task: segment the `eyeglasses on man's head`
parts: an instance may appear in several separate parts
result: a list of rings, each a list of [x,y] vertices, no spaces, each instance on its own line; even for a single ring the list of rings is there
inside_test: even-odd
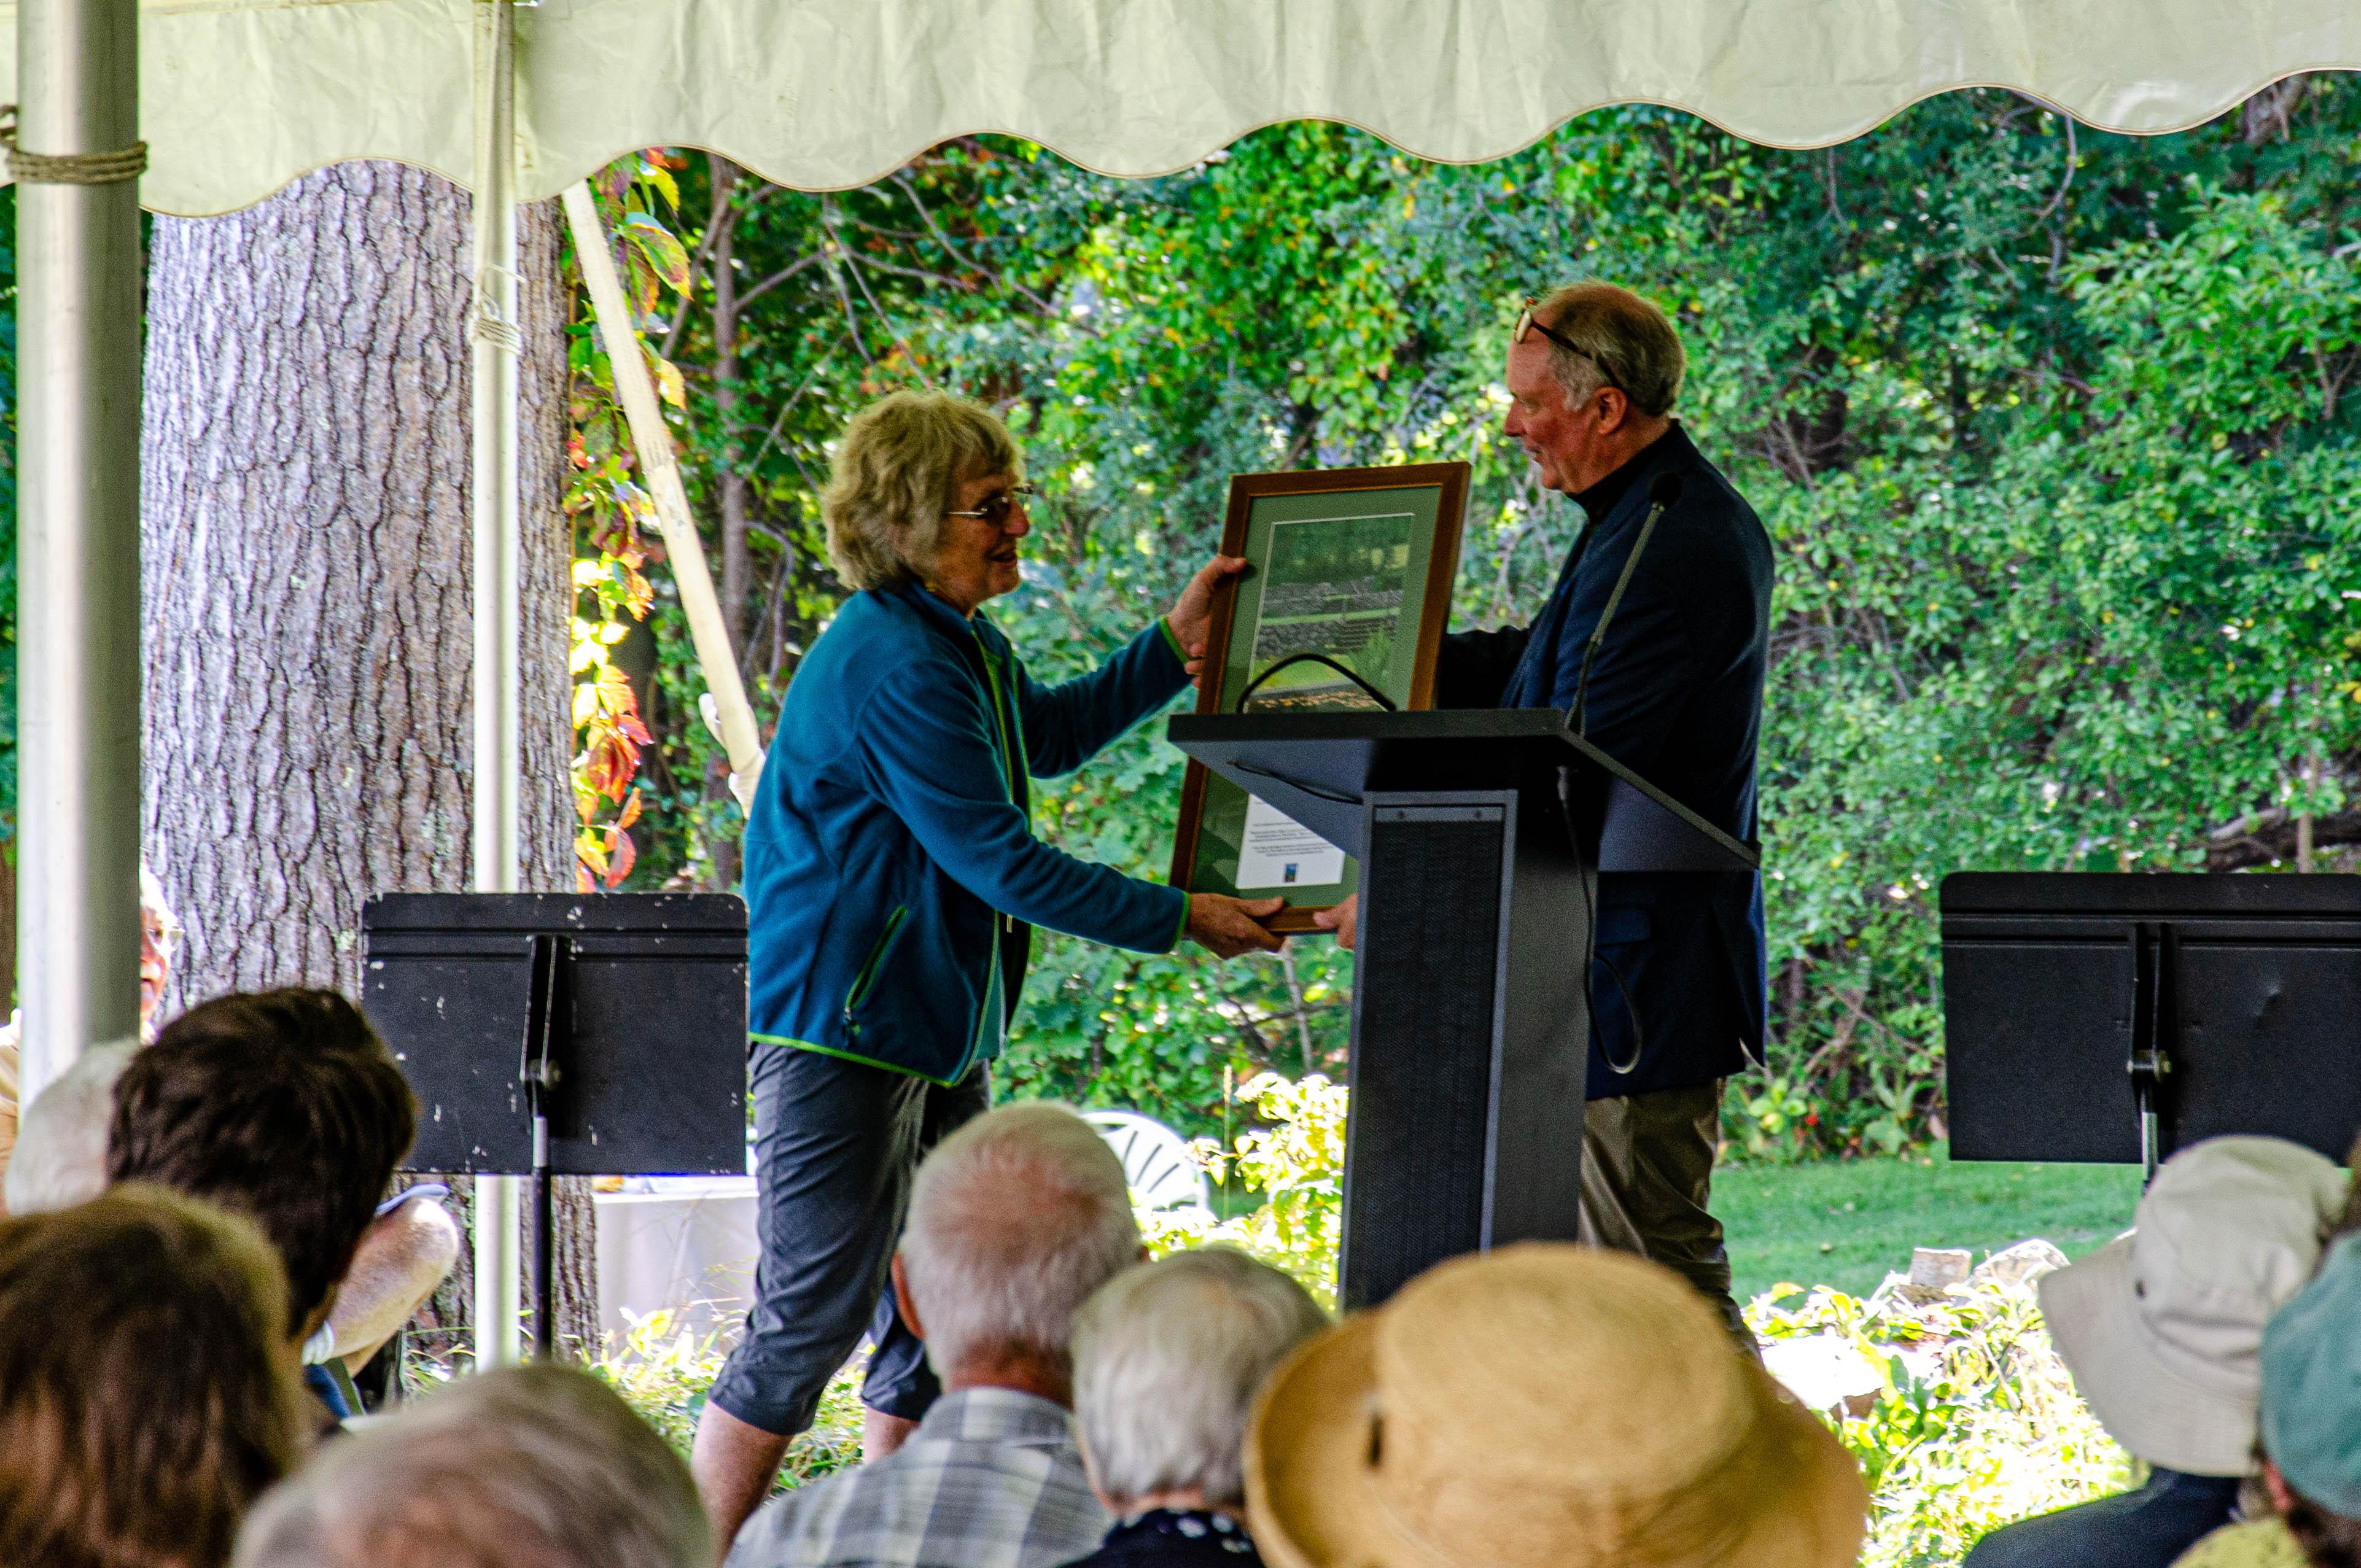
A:
[[[1530,333],[1538,332],[1550,342],[1594,366],[1607,384],[1629,398],[1630,394],[1609,365],[1596,355],[1577,345],[1565,337],[1536,319],[1535,312],[1540,302],[1537,297],[1528,295],[1523,302],[1511,338],[1512,345],[1523,343]]]

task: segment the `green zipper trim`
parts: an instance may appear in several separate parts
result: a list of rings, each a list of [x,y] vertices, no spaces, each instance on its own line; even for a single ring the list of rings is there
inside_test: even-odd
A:
[[[962,1070],[953,1078],[939,1078],[905,1066],[796,1038],[750,1032],[748,1037],[756,1043],[802,1050],[924,1080],[946,1088],[953,1087],[964,1079],[971,1063],[963,1064]]]
[[[883,929],[856,975],[842,1007],[848,1023],[853,1011],[863,1002],[873,986],[886,951],[908,915],[907,905],[897,905],[888,914]]]
[[[1162,632],[1164,640],[1182,665],[1187,663],[1189,656],[1171,627],[1168,618],[1159,616],[1156,624]]]
[[[993,656],[971,626],[971,636],[974,639],[986,678],[995,730],[999,737],[1003,764],[1001,782],[1010,804],[1015,804],[1015,787],[1008,772],[1016,765],[1005,711]]]

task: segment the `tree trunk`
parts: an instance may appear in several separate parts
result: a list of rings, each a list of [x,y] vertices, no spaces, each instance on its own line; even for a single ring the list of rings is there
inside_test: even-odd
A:
[[[143,526],[145,833],[148,856],[189,932],[166,1008],[228,992],[302,983],[359,992],[359,906],[379,890],[464,890],[470,876],[469,198],[440,177],[390,163],[353,163],[315,171],[255,208],[216,219],[156,219],[148,287]],[[562,510],[567,388],[556,215],[551,203],[521,214],[521,313],[526,343],[521,424],[525,887],[570,889],[569,524]],[[569,1250],[585,1256],[594,1242],[587,1192],[562,1195]],[[595,1302],[576,1300],[566,1328],[595,1336]]]

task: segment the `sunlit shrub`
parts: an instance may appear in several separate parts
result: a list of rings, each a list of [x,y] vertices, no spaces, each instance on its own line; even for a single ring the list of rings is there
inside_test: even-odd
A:
[[[1881,1374],[1878,1386],[1826,1419],[1861,1464],[1872,1492],[1872,1532],[1862,1563],[1875,1568],[1955,1563],[1982,1533],[2013,1520],[2079,1503],[2134,1485],[2136,1464],[2105,1433],[2075,1392],[2045,1328],[2032,1286],[1979,1278],[1919,1301],[1895,1290],[1865,1300],[1825,1288],[1778,1285],[1746,1308],[1748,1324],[1765,1341],[1827,1333],[1850,1344]]]
[[[628,1331],[613,1337],[589,1369],[613,1387],[684,1456],[687,1455],[710,1388],[728,1353],[719,1332],[698,1332],[678,1325],[672,1312],[660,1310],[642,1318],[627,1311]],[[867,1364],[864,1352],[838,1373],[826,1388],[813,1428],[791,1442],[774,1489],[784,1490],[859,1463],[862,1418],[859,1389]]]
[[[1213,1245],[1233,1245],[1294,1275],[1326,1305],[1334,1309],[1340,1238],[1346,1089],[1317,1074],[1292,1080],[1266,1072],[1237,1087],[1236,1099],[1256,1108],[1270,1124],[1240,1134],[1227,1151],[1212,1139],[1196,1140],[1191,1152],[1217,1181],[1236,1181],[1260,1195],[1258,1206],[1224,1222],[1204,1213],[1143,1213],[1142,1223],[1152,1249],[1161,1254]]]

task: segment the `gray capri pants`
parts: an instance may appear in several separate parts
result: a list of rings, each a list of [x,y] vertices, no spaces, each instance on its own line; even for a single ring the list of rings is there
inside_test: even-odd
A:
[[[868,1331],[873,1348],[861,1398],[869,1408],[916,1421],[940,1392],[920,1343],[900,1319],[890,1287],[890,1264],[904,1223],[916,1167],[938,1141],[989,1106],[990,1077],[981,1063],[953,1087],[802,1048],[758,1043],[749,1050],[757,1149],[757,1232],[761,1251],[745,1335],[727,1360],[708,1398],[732,1417],[774,1434],[793,1435],[809,1428],[827,1384]]]

